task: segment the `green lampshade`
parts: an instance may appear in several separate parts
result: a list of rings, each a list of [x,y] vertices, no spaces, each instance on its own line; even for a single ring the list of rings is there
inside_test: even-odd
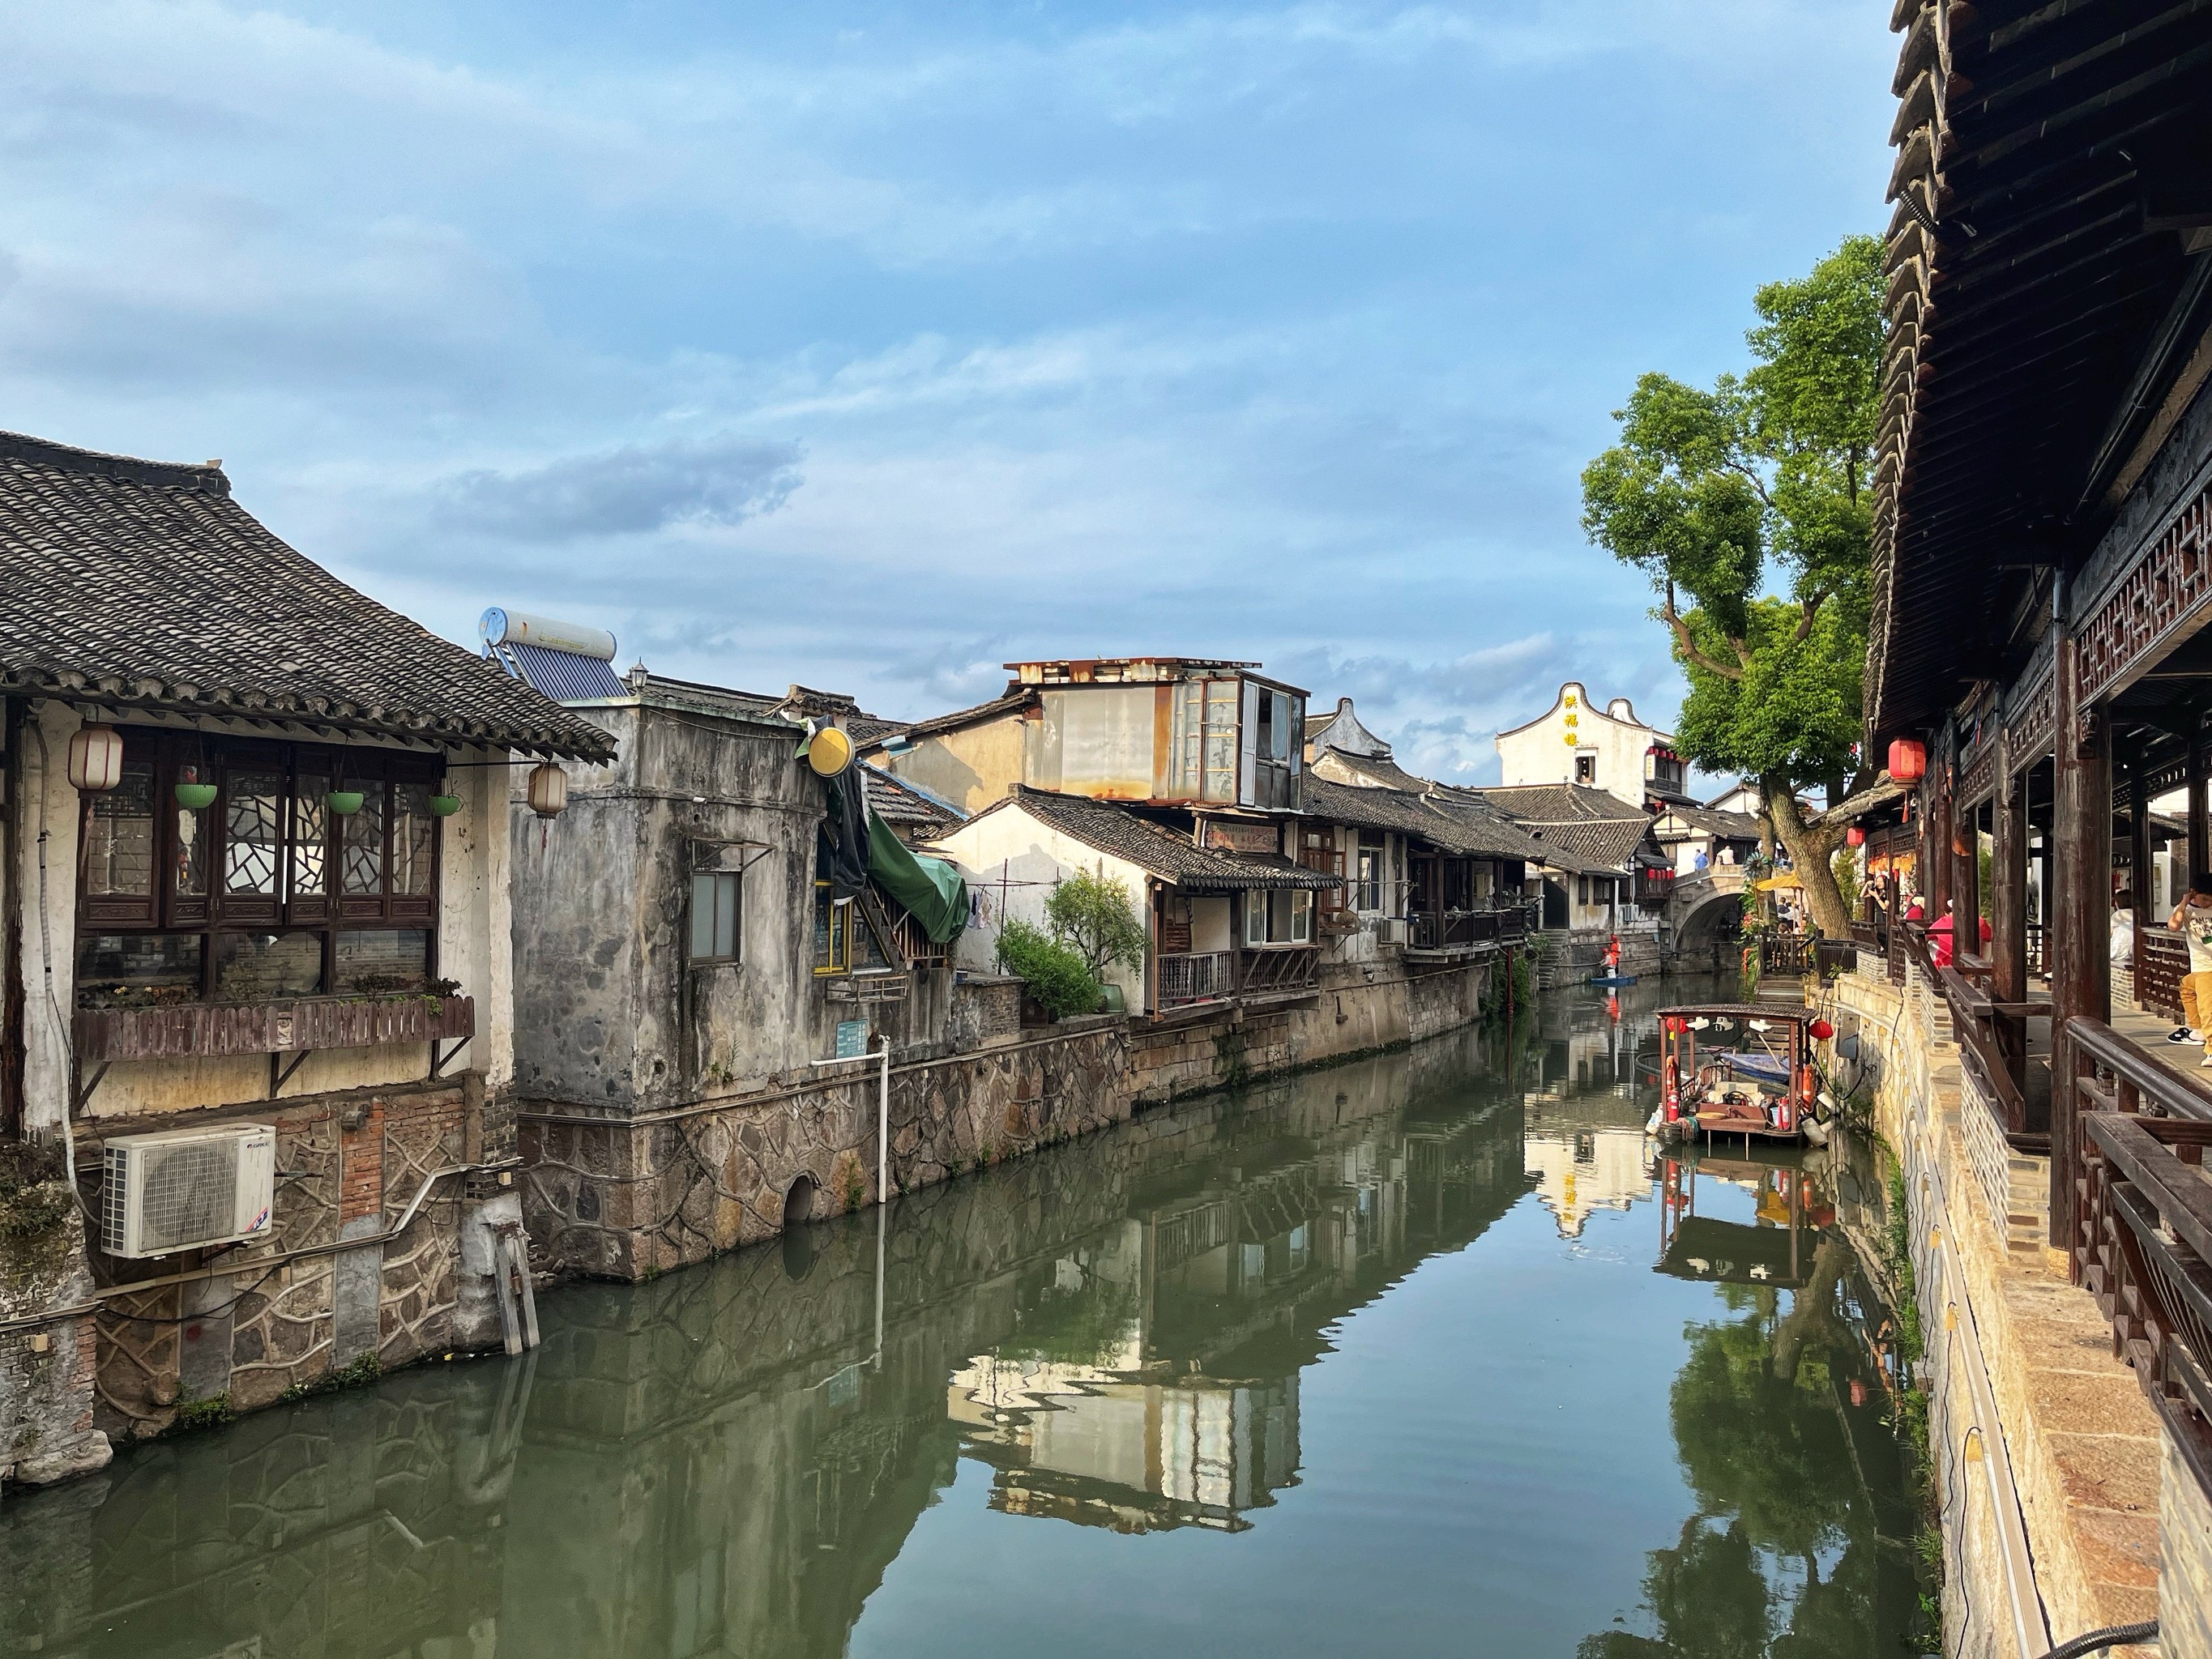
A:
[[[217,796],[217,787],[215,784],[179,782],[174,786],[174,796],[179,806],[191,810],[203,810],[213,805]]]
[[[350,816],[360,811],[364,803],[364,794],[359,791],[331,791],[326,796],[326,804],[332,813],[340,817]]]
[[[441,818],[452,816],[460,810],[462,804],[461,799],[456,795],[441,793],[431,796],[428,802],[429,810],[434,816]]]

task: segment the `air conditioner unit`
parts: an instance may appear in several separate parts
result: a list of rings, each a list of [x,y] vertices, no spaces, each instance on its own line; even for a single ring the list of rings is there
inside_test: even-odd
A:
[[[109,1254],[125,1257],[147,1257],[256,1237],[270,1231],[276,1160],[274,1129],[266,1124],[179,1130],[118,1137],[104,1143],[103,1247]]]
[[[1372,924],[1377,943],[1383,945],[1401,945],[1406,943],[1407,934],[1407,923],[1403,918],[1381,917],[1376,919]]]

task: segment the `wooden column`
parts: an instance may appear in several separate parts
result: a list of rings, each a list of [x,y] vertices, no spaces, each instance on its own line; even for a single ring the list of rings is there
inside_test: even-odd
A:
[[[1951,758],[1948,751],[1930,767],[1926,791],[1927,810],[1923,818],[1923,855],[1921,872],[1926,923],[1931,925],[1941,918],[1952,890],[1953,789],[1951,781]]]
[[[2046,947],[2051,969],[2055,1040],[2051,1109],[2051,1244],[2071,1251],[2075,1237],[2076,1122],[2080,1103],[2075,1079],[2089,1069],[2065,1035],[2067,1022],[2078,1017],[2108,1022],[2111,1017],[2110,930],[2112,801],[2108,720],[2105,710],[2081,703],[2080,652],[2070,634],[2061,633],[2057,641],[2055,750],[2056,787],[2051,833],[2055,892]]]
[[[2193,724],[2188,755],[2187,870],[2179,872],[2174,886],[2176,899],[2192,880],[2196,873],[2212,866],[2212,833],[2208,832],[2205,744],[2200,724]]]
[[[2145,951],[2144,929],[2154,924],[2150,889],[2151,858],[2149,793],[2142,755],[2136,752],[2129,769],[2128,795],[2130,815],[2130,882],[2136,941],[2134,970],[2140,974]]]
[[[1992,990],[1996,1001],[2016,1003],[2027,1001],[2027,905],[2028,873],[2027,779],[2012,777],[2008,747],[2001,737],[1997,758],[1997,792],[1993,805],[1991,878]],[[2026,1018],[2009,1016],[1999,1021],[1998,1028],[2013,1077],[2026,1093]],[[2045,1126],[2032,1122],[2024,1127],[2034,1131]]]
[[[1980,907],[1978,845],[1979,807],[1954,807],[1953,837],[1964,849],[1953,851],[1952,896],[1955,905],[1954,934],[1954,957],[1979,956],[1981,948],[1979,935]]]

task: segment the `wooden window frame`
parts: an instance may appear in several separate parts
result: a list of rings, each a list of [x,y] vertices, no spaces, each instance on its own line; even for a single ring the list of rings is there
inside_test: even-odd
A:
[[[220,941],[226,935],[309,933],[320,940],[320,994],[337,994],[337,939],[341,933],[419,931],[426,933],[425,981],[434,983],[438,971],[438,919],[442,879],[442,820],[428,816],[427,891],[393,891],[398,791],[410,785],[434,792],[444,769],[439,756],[362,746],[264,739],[196,731],[122,726],[125,763],[152,763],[153,873],[147,895],[89,894],[87,850],[99,795],[81,799],[76,885],[77,963],[88,939],[101,936],[186,936],[200,939],[199,1001],[214,1001]],[[322,834],[324,892],[306,896],[295,894],[301,777],[327,779],[326,793],[355,778],[374,786],[380,805],[380,890],[375,895],[343,893],[345,819],[325,809]],[[282,800],[273,894],[225,890],[233,777],[252,772],[272,772],[279,777]],[[197,811],[204,864],[202,893],[177,891],[182,807],[173,794],[179,768],[190,764],[217,788],[212,805]]]
[[[742,871],[696,870],[692,871],[685,937],[687,961],[695,967],[732,966],[743,962],[744,882]],[[732,890],[731,936],[728,951],[702,954],[696,951],[698,905],[701,883],[713,883],[718,893],[721,884],[727,883]],[[710,920],[709,934],[720,932],[714,920]],[[719,913],[719,897],[713,901]]]

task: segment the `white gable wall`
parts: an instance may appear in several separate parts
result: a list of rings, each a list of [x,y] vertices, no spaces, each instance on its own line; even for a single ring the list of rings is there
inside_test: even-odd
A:
[[[1496,741],[1502,764],[1502,781],[1505,786],[1577,782],[1577,757],[1588,755],[1595,761],[1592,785],[1639,809],[1644,801],[1649,750],[1654,742],[1670,743],[1669,736],[1636,720],[1627,699],[1614,699],[1609,706],[1595,704],[1581,682],[1565,683],[1551,708],[1533,722],[1498,735]]]

